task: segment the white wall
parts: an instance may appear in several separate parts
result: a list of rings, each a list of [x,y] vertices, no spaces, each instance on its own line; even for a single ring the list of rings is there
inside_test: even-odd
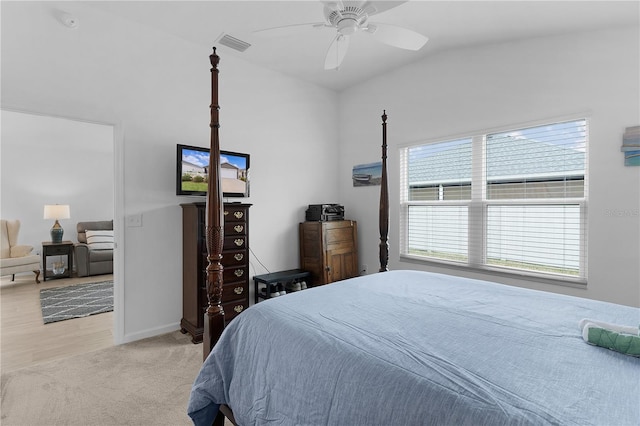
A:
[[[624,128],[640,124],[640,40],[638,28],[526,40],[440,53],[425,60],[364,83],[340,94],[341,121],[340,148],[341,199],[350,201],[344,207],[359,220],[360,262],[369,266],[369,273],[378,269],[378,187],[352,187],[348,180],[352,165],[375,161],[380,157],[381,129],[380,115],[385,108],[388,114],[390,209],[390,269],[423,269],[494,280],[511,284],[631,305],[640,306],[640,167],[624,167],[620,149]],[[404,262],[399,260],[399,169],[398,146],[423,140],[461,136],[488,129],[568,116],[585,114],[591,119],[589,153],[589,281],[586,290],[566,287]]]
[[[19,243],[34,246],[34,252],[40,253],[42,241],[50,241],[50,230],[55,221],[43,218],[43,208],[45,204],[69,204],[72,218],[59,221],[64,230],[63,240],[77,241],[76,223],[82,221],[113,219],[114,209],[114,130],[112,126],[78,121],[57,117],[41,116],[13,111],[1,110],[0,174],[1,190],[0,216],[4,219],[17,219],[21,221]]]
[[[122,330],[116,330],[116,341],[129,341],[177,329],[182,313],[182,244],[180,203],[203,200],[175,196],[175,148],[177,143],[204,146],[209,145],[210,63],[211,46],[200,46],[110,15],[77,2],[65,2],[65,10],[75,14],[81,22],[79,28],[71,30],[59,24],[53,16],[54,2],[2,2],[2,107],[114,124],[116,129],[116,220],[123,224],[119,245],[124,267],[116,282],[123,292]],[[217,51],[220,56],[221,149],[250,153],[251,157],[251,180],[250,242],[252,251],[270,271],[298,267],[298,222],[303,220],[306,204],[337,199],[337,95],[332,91],[297,81],[278,73],[258,68],[221,48]],[[142,215],[142,227],[126,227],[126,217]],[[265,273],[253,257],[254,273]],[[223,29],[212,28],[212,34],[220,34]]]
[[[271,271],[298,266],[298,227],[308,203],[344,202],[348,217],[359,221],[361,261],[373,271],[377,262],[377,188],[351,188],[351,166],[376,161],[379,157],[381,112],[385,107],[389,114],[391,204],[397,206],[398,169],[397,148],[399,144],[585,111],[591,113],[590,278],[588,291],[551,287],[544,288],[624,303],[638,303],[639,224],[636,216],[615,214],[619,212],[638,212],[639,168],[624,168],[619,150],[623,128],[638,124],[638,30],[588,34],[526,41],[440,54],[357,87],[340,95],[249,64],[238,56],[220,49],[221,148],[251,154],[251,249]],[[128,341],[176,329],[181,317],[181,203],[200,199],[176,197],[174,188],[175,144],[209,145],[210,46],[199,46],[113,16],[77,2],[65,2],[65,8],[79,17],[82,25],[73,31],[62,26],[53,17],[54,2],[2,2],[2,107],[115,125],[115,220],[125,225],[127,216],[142,215],[142,227],[123,227],[118,241],[124,266],[115,284],[122,292],[122,330],[116,330],[117,341]],[[391,268],[417,267],[398,261],[398,209],[391,209]],[[255,274],[265,270],[252,258]],[[223,30],[212,28],[213,35]]]

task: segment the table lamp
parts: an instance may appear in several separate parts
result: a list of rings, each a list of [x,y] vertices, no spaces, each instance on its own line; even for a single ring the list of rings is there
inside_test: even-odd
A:
[[[64,231],[59,223],[59,219],[70,219],[70,210],[69,205],[44,205],[44,219],[55,219],[55,223],[51,229],[51,239],[52,243],[61,243]]]

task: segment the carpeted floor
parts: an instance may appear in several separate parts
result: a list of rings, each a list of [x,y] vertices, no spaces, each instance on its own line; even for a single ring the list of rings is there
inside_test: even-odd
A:
[[[192,424],[186,412],[190,389],[202,363],[202,344],[193,345],[188,337],[178,331],[168,334],[102,350],[12,371],[1,376],[1,415],[0,422],[3,426],[68,425],[188,425]]]

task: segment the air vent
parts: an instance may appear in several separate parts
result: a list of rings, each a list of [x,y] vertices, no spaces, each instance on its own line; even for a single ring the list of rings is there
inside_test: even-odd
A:
[[[218,43],[238,51],[243,52],[252,45],[227,34],[223,34],[218,38]]]

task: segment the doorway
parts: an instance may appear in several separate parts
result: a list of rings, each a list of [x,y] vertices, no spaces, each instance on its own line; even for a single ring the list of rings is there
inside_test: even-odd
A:
[[[20,220],[19,243],[32,246],[37,254],[41,254],[43,242],[49,241],[53,221],[42,217],[45,204],[67,204],[70,209],[70,218],[59,221],[64,231],[63,240],[77,242],[76,222],[114,219],[116,208],[116,181],[114,171],[116,167],[116,134],[114,125],[80,121],[66,118],[2,109],[2,118],[0,184],[1,188],[0,218]],[[33,323],[33,317],[39,314],[39,289],[109,279],[114,280],[114,288],[118,285],[116,275],[101,275],[79,279],[75,277],[48,281],[36,284],[32,273],[18,274],[12,283],[10,277],[2,277],[0,296],[2,300],[2,358],[5,365],[5,350],[20,348],[25,358],[37,362],[61,355],[93,350],[106,344],[113,345],[115,328],[114,313],[103,314],[44,325],[47,334],[58,335],[57,340],[65,350],[56,350],[36,336],[38,323]],[[8,328],[17,322],[22,322],[23,331],[30,330],[32,337],[20,340],[18,331]],[[81,335],[78,330],[84,328],[85,332],[92,329],[98,336]],[[21,319],[17,310],[21,305],[29,314]],[[70,337],[68,342],[61,342],[65,335]],[[74,323],[74,321],[85,321],[89,325]],[[114,297],[114,305],[118,304],[118,297]],[[12,342],[11,335],[19,339]],[[116,245],[119,234],[116,228]],[[118,260],[114,254],[114,264]]]

